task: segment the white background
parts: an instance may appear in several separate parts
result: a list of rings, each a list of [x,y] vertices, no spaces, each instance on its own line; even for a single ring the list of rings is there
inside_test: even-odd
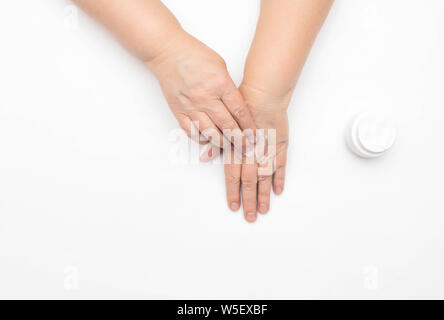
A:
[[[281,197],[272,197],[271,212],[252,225],[244,222],[241,212],[231,214],[226,205],[222,165],[177,164],[170,155],[175,146],[169,134],[178,127],[153,76],[100,26],[80,11],[77,16],[68,0],[17,0],[0,2],[0,298],[384,298],[444,298],[444,237],[443,166],[444,108],[443,82],[444,64],[444,2],[440,0],[338,0],[313,49],[289,109],[291,133],[286,191]],[[259,0],[170,0],[164,2],[177,15],[184,28],[220,53],[227,61],[232,76],[238,84],[259,11]],[[390,153],[377,160],[361,160],[350,153],[344,145],[343,130],[351,115],[364,110],[380,110],[392,115],[399,127],[399,138]]]

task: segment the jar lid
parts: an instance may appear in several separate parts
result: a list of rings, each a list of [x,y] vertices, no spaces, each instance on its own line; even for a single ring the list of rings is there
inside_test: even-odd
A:
[[[362,113],[354,117],[347,128],[346,133],[346,141],[349,149],[360,157],[369,158],[373,158],[378,157],[386,153],[393,145],[396,139],[397,133],[396,127],[394,125],[389,119],[380,115],[368,113]]]

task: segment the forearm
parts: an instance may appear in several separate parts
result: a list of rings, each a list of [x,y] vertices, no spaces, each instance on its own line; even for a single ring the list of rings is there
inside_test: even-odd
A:
[[[243,85],[258,89],[268,94],[279,96],[285,96],[289,99],[298,79],[314,41],[331,7],[333,0],[262,0],[261,12],[255,37],[252,44],[245,68],[244,81]]]
[[[132,53],[145,62],[149,62],[160,54],[168,46],[169,42],[183,32],[183,30],[174,15],[158,0],[72,0],[85,11],[108,28]]]

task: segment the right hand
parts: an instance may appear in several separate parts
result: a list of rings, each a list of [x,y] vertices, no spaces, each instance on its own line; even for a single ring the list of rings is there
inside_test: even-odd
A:
[[[254,141],[253,133],[256,127],[253,119],[240,92],[229,75],[224,60],[214,51],[187,33],[182,31],[167,43],[162,53],[146,63],[157,77],[166,98],[181,127],[188,135],[196,140],[196,138],[191,136],[192,126],[198,122],[200,135],[197,142],[205,144],[207,141],[211,143],[217,148],[223,147],[223,130],[234,130],[234,136],[242,136],[242,142],[246,135],[249,141]],[[252,132],[245,132],[245,136],[240,131],[251,128]]]
[[[275,195],[280,195],[284,189],[289,133],[287,110],[290,95],[271,94],[254,86],[248,85],[244,82],[239,89],[244,97],[258,129],[264,129],[264,135],[270,137],[270,129],[275,129],[275,141],[267,138],[266,149],[264,147],[265,155],[260,162],[257,156],[262,156],[262,152],[256,155],[256,161],[261,163],[248,162],[246,157],[244,157],[242,163],[235,163],[232,158],[231,163],[226,163],[225,168],[226,188],[228,205],[234,211],[238,210],[242,199],[243,208],[245,219],[249,222],[254,222],[257,218],[257,212],[264,214],[268,212],[270,207],[270,193],[273,188]]]

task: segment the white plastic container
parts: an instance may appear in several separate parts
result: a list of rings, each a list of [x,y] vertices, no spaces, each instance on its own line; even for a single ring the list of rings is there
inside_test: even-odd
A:
[[[379,157],[386,153],[393,145],[396,139],[397,134],[397,130],[394,124],[388,119],[379,115],[368,113],[362,113],[354,117],[350,122],[346,130],[346,142],[350,150],[357,155],[364,158],[374,158]]]

